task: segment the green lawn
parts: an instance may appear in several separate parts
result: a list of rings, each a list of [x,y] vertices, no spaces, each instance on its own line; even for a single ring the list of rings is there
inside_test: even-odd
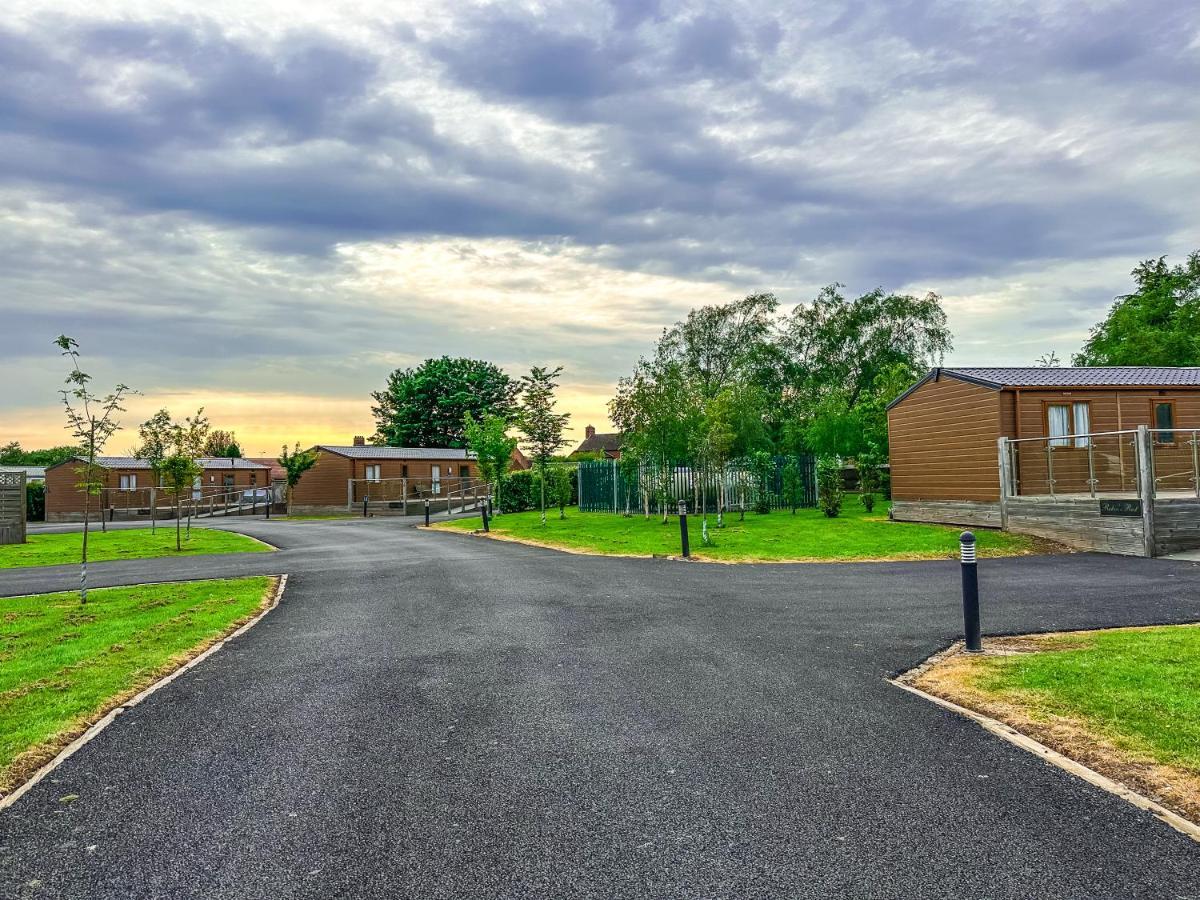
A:
[[[114,529],[107,532],[93,531],[89,534],[89,562],[179,555],[175,548],[175,530],[173,526],[160,526],[154,535],[149,528]],[[81,532],[55,534],[31,534],[26,544],[0,546],[0,569],[8,568],[79,563],[82,539]],[[182,555],[256,552],[269,552],[271,548],[259,541],[233,532],[192,527],[190,540],[183,540]]]
[[[714,515],[708,515],[711,545],[702,544],[700,516],[688,516],[692,557],[719,561],[854,560],[943,558],[957,555],[960,529],[946,526],[892,522],[887,519],[887,504],[877,504],[874,512],[868,515],[855,498],[849,499],[838,518],[828,519],[819,510],[775,511],[764,516],[747,512],[743,523],[735,513],[726,517],[726,528],[716,529]],[[549,511],[547,524],[542,527],[538,511],[502,515],[493,519],[491,529],[499,535],[564,548],[604,554],[651,555],[678,555],[680,551],[679,522],[674,516],[664,525],[659,517],[644,518],[639,514],[629,518],[607,513],[582,513],[569,508],[566,520],[559,520],[557,510]],[[1010,555],[1033,552],[1034,543],[1029,537],[980,529],[977,533],[981,556]],[[478,517],[439,523],[437,527],[474,531],[481,527]]]
[[[103,713],[174,668],[262,608],[274,583],[270,577],[94,589],[86,606],[80,605],[77,593],[41,594],[0,600],[0,794],[12,789]]]
[[[1063,636],[1048,644],[1054,649],[1012,656],[975,658],[973,682],[977,689],[1023,707],[1036,716],[1059,715],[1082,720],[1117,746],[1148,754],[1159,763],[1187,767],[1200,775],[1200,625],[1105,631]]]

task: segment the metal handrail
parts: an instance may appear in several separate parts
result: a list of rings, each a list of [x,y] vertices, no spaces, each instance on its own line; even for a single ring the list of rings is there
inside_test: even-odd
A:
[[[1013,444],[1038,441],[1067,440],[1078,438],[1089,438],[1129,434],[1130,435],[1137,435],[1136,429],[1121,430],[1105,432],[1087,432],[1083,433],[1049,436],[1039,436],[1024,438],[1008,438],[1008,443]],[[1180,430],[1182,429],[1161,429],[1163,431]]]

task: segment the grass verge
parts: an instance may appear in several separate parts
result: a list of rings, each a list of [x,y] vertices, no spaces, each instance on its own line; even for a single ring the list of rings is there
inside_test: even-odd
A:
[[[175,530],[173,525],[159,527],[154,534],[149,528],[115,529],[107,532],[93,531],[89,533],[89,562],[185,555],[270,552],[272,548],[260,541],[234,532],[192,527],[191,538],[183,541],[181,552],[175,549]],[[27,544],[0,546],[0,569],[78,563],[81,551],[82,532],[29,535]]]
[[[103,715],[180,666],[260,612],[271,600],[276,580],[270,576],[94,589],[83,607],[74,592],[0,598],[0,795],[9,793]]]
[[[1194,822],[1200,823],[1200,625],[1117,629],[986,639],[984,656],[956,654],[936,662],[907,679],[915,687],[1004,722],[1057,751],[1152,798]]]
[[[827,519],[819,510],[777,511],[764,515],[747,513],[743,522],[737,514],[727,516],[725,528],[717,530],[715,516],[708,515],[710,545],[703,544],[701,517],[692,515],[688,517],[691,554],[694,558],[725,562],[936,559],[957,556],[959,529],[945,526],[889,521],[886,504],[878,504],[871,514],[855,502],[847,504],[839,518]],[[636,515],[629,518],[607,513],[584,513],[568,509],[567,518],[559,520],[557,510],[550,510],[544,527],[536,510],[494,517],[491,527],[494,536],[562,549],[601,554],[645,556],[672,556],[680,554],[680,534],[677,516],[663,524],[661,517]],[[980,556],[1022,555],[1042,551],[1048,546],[1024,535],[982,530],[977,533]],[[481,528],[478,517],[439,523],[436,528],[471,531]]]

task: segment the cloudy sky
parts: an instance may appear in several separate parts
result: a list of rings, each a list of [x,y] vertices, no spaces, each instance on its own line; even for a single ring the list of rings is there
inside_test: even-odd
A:
[[[64,371],[50,340],[62,331],[77,338],[101,387],[120,379],[143,391],[125,418],[131,426],[162,404],[181,414],[203,403],[217,425],[236,428],[248,452],[275,452],[282,441],[341,442],[372,429],[368,397],[391,369],[442,354],[487,357],[517,375],[533,363],[565,366],[563,399],[575,426],[602,425],[614,382],[688,308],[773,289],[787,305],[806,301],[826,282],[944,295],[960,363],[1027,364],[1050,348],[1068,358],[1143,258],[1200,248],[1200,6],[1169,0],[1130,2],[992,2],[699,3],[640,0],[523,4],[121,0],[8,3],[0,21],[0,438],[34,446],[63,442],[56,396]],[[114,451],[134,443],[128,431],[114,438]]]

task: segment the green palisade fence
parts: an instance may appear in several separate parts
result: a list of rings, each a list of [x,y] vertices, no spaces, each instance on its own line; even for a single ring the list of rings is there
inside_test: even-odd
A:
[[[581,461],[578,465],[578,493],[580,510],[602,512],[637,512],[643,509],[642,483],[649,485],[651,512],[659,512],[660,492],[658,482],[663,479],[668,510],[674,513],[680,500],[686,500],[690,512],[699,512],[702,492],[704,506],[708,512],[716,512],[720,486],[724,480],[727,509],[754,509],[762,489],[757,478],[744,461],[728,465],[723,474],[713,470],[699,470],[687,464],[676,464],[669,473],[649,466],[623,470],[615,460]],[[797,458],[800,470],[799,508],[816,507],[816,478],[814,457],[804,455]],[[769,507],[773,509],[789,509],[790,504],[783,495],[784,468],[789,461],[787,457],[774,457],[774,471],[767,479],[765,492]]]

